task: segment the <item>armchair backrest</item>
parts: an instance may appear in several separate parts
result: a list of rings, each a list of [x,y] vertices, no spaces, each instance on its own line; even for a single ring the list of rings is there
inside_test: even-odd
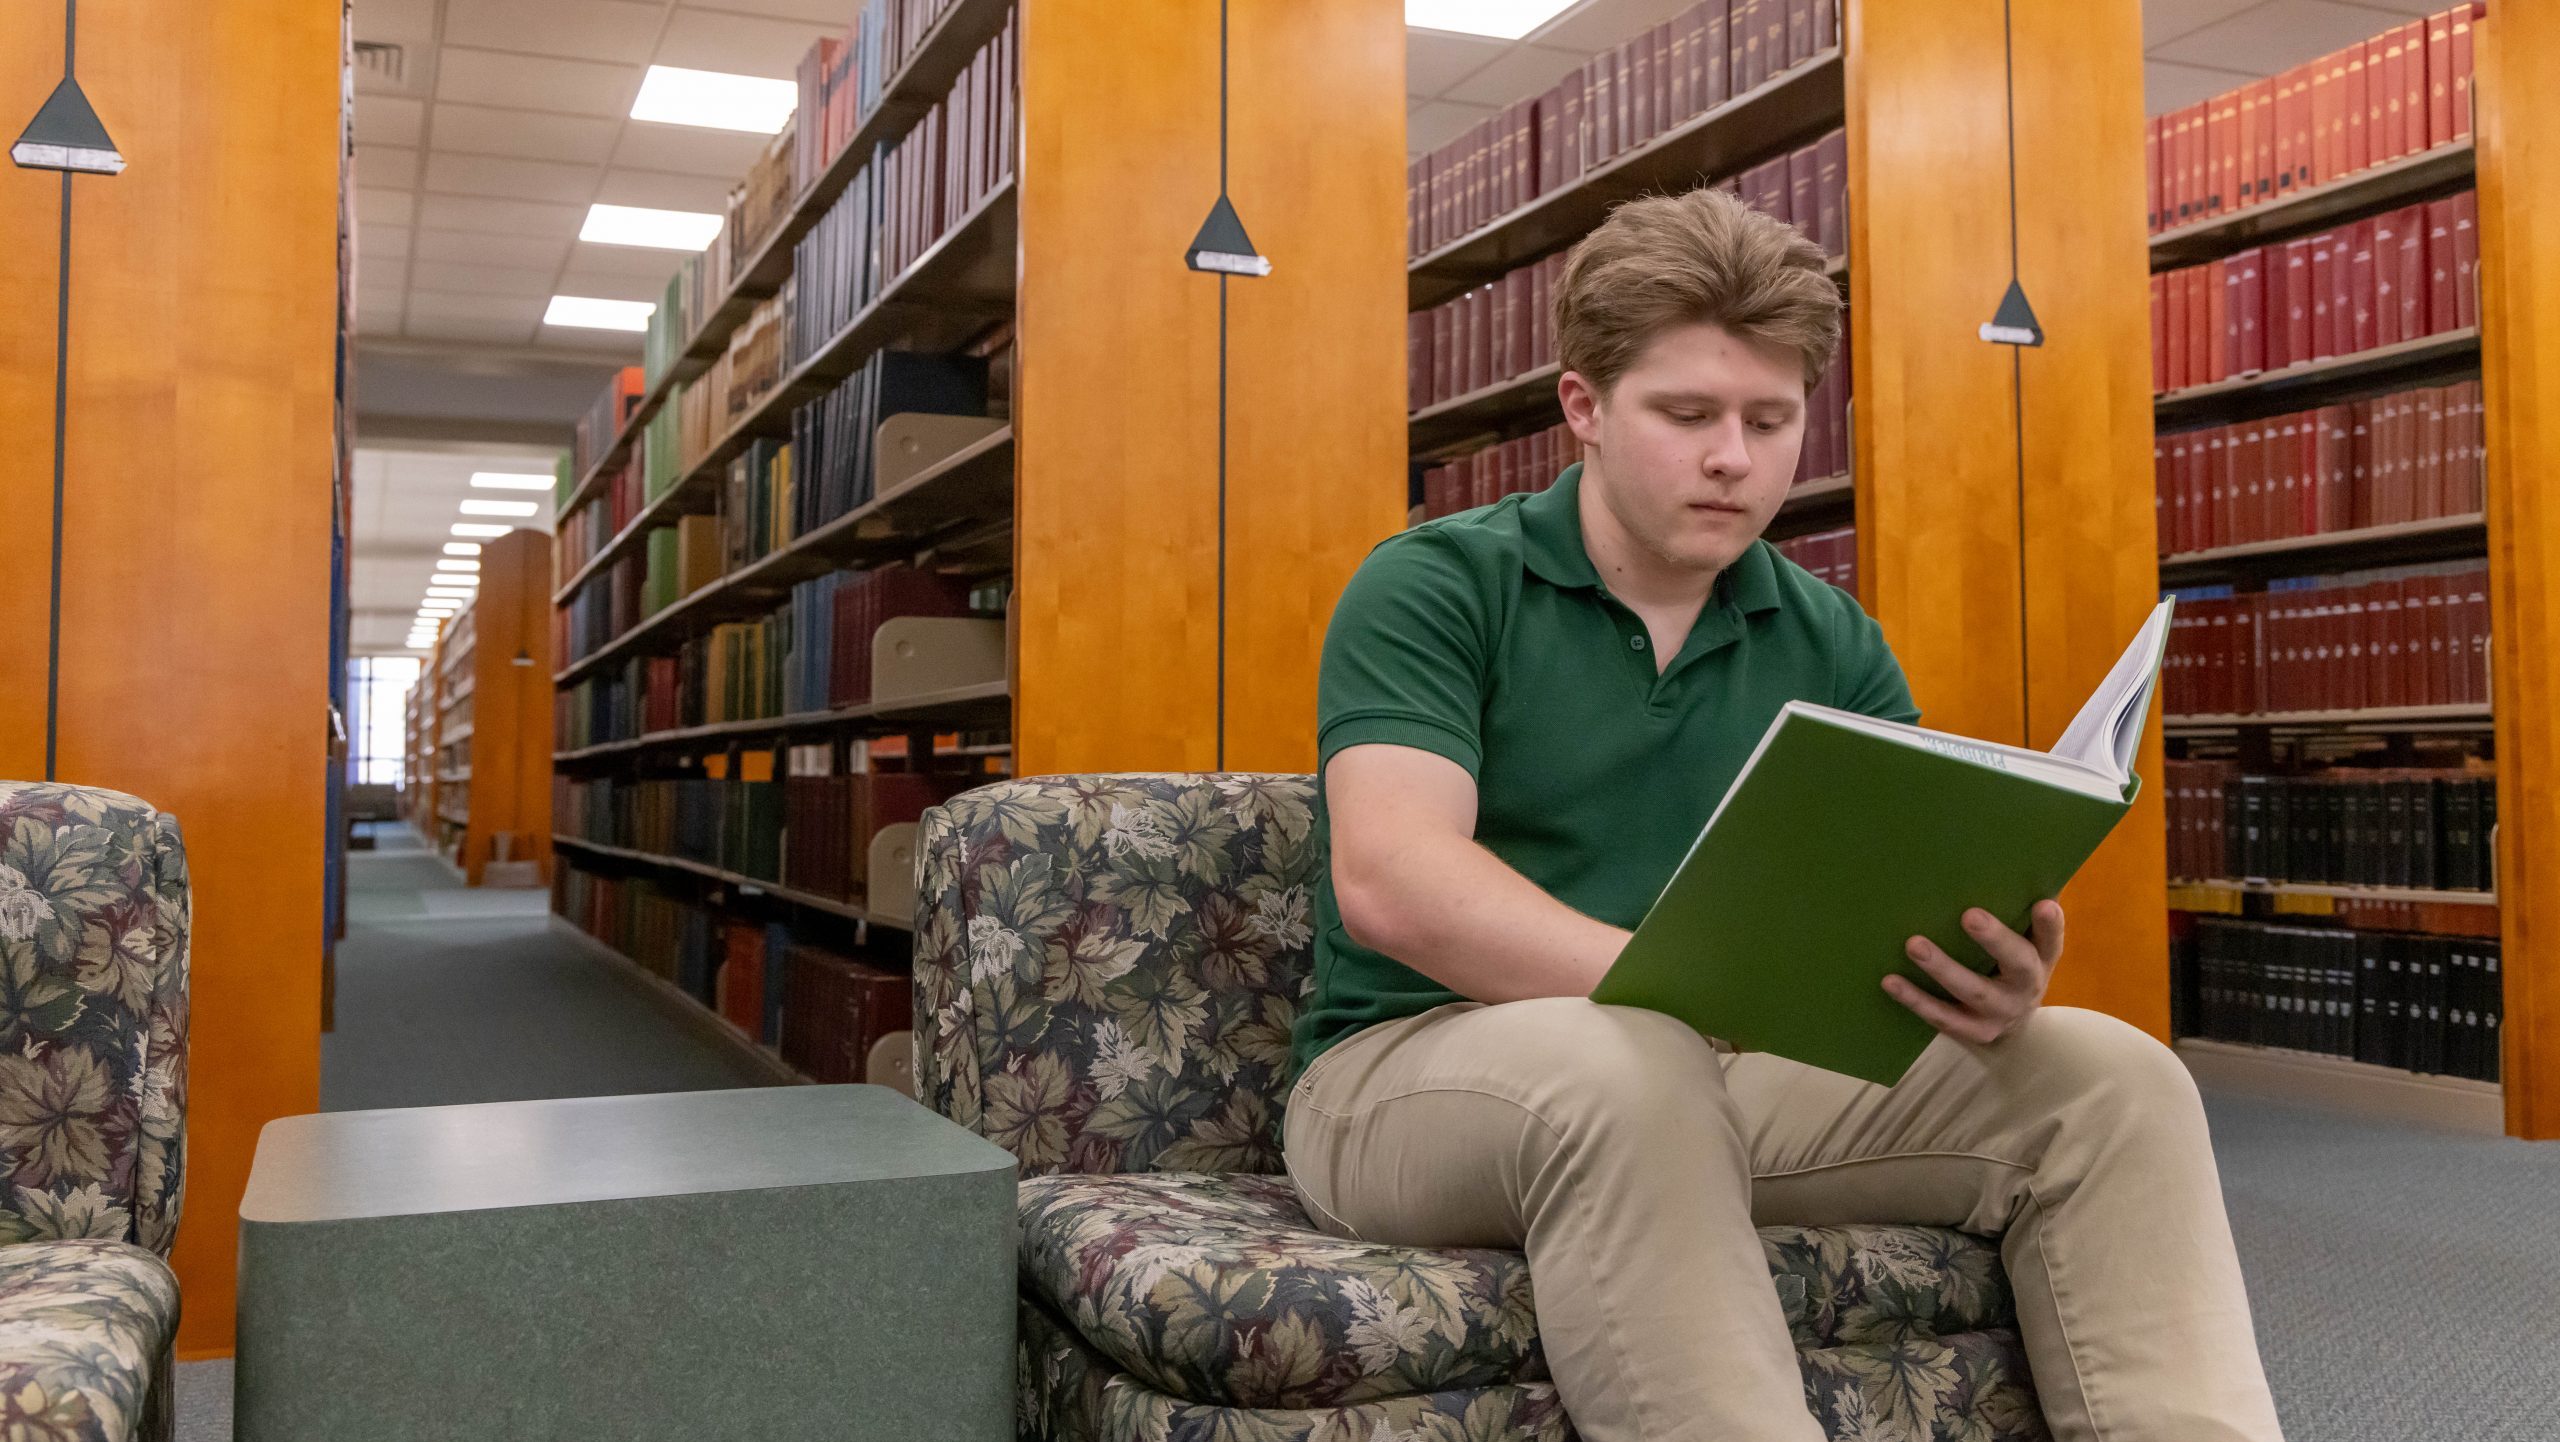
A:
[[[122,1239],[167,1254],[180,1218],[183,1176],[190,902],[187,868],[176,819],[131,796],[94,787],[0,781],[0,1242],[76,1237]]]
[[[930,1106],[1014,1152],[1024,1172],[1279,1171],[1277,1127],[1289,1078],[1291,1032],[1311,976],[1311,904],[1322,856],[1311,776],[1243,774],[1093,774],[1008,781],[967,792],[926,813],[920,832],[915,984],[919,1096]]]

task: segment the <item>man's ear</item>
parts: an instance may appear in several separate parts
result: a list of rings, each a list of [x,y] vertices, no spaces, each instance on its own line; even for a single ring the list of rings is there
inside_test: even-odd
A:
[[[1604,402],[1604,397],[1598,388],[1578,372],[1567,371],[1558,379],[1559,398],[1567,423],[1578,441],[1585,445],[1596,445],[1599,439],[1598,413]]]

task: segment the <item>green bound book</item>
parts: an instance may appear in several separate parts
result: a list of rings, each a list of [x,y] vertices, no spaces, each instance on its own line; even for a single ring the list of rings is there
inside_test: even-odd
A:
[[[1881,988],[1890,971],[1942,994],[1903,954],[1907,937],[1926,936],[1959,961],[1988,974],[1995,963],[1962,932],[1961,914],[1976,905],[2022,930],[2034,902],[2057,895],[2129,807],[2140,785],[2131,770],[2161,663],[2172,603],[2162,602],[2050,753],[1975,741],[1803,702],[1790,702],[1776,719],[1591,999],[1664,1011],[1711,1037],[1888,1086],[1899,1080],[1937,1033]]]

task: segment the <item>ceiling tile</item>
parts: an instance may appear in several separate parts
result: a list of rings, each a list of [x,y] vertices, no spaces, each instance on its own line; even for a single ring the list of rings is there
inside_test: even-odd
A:
[[[357,227],[356,246],[359,257],[365,260],[383,260],[404,258],[409,252],[410,232],[405,226],[361,224]]]
[[[414,48],[413,53],[433,46],[438,0],[354,0],[349,21],[353,36],[356,40],[400,43]]]
[[[544,204],[526,201],[430,194],[421,198],[418,211],[421,227],[445,230],[475,230],[563,239],[574,237],[587,214],[584,205]]]
[[[1591,52],[1606,51],[1689,9],[1694,0],[1585,0],[1526,38],[1529,42],[1553,48]]]
[[[412,263],[409,284],[421,291],[468,292],[500,297],[548,297],[554,293],[553,282],[557,273],[553,268],[519,268],[422,260]]]
[[[1466,130],[1494,113],[1490,108],[1435,101],[1416,105],[1408,115],[1408,147],[1410,155],[1419,156],[1457,139]]]
[[[783,79],[794,79],[801,58],[817,40],[843,34],[845,23],[816,24],[680,9],[671,14],[653,59],[657,64]]]
[[[418,168],[418,152],[408,148],[358,144],[355,149],[355,176],[357,185],[399,189],[415,187]]]
[[[556,269],[568,253],[571,244],[564,238],[428,229],[418,229],[413,242],[414,253],[419,259],[525,268]]]
[[[421,189],[438,194],[474,195],[584,205],[593,188],[597,170],[592,166],[438,152],[429,157]]]
[[[435,151],[593,165],[605,162],[624,123],[617,119],[549,114],[542,112],[445,103],[437,105],[434,120]]]
[[[2255,76],[2270,75],[2387,30],[2396,22],[2390,14],[2327,0],[2266,0],[2228,20],[2206,26],[2151,50],[2154,59],[2240,71]]]
[[[1522,44],[1510,47],[1499,58],[1444,93],[1448,100],[1499,107],[1540,95],[1586,63],[1582,54]]]
[[[2142,0],[2143,44],[2146,49],[2178,38],[2204,26],[2224,20],[2256,4],[2260,0]]]
[[[382,300],[367,297],[359,300],[356,310],[356,328],[360,333],[374,335],[395,335],[399,332],[402,316],[402,306],[398,299]]]
[[[531,323],[464,317],[431,317],[412,314],[405,329],[407,335],[420,338],[519,344],[530,344],[535,328]]]
[[[409,313],[413,323],[421,319],[476,319],[530,324],[541,316],[549,298],[540,294],[497,295],[478,290],[438,291],[412,288],[409,299]]]
[[[666,276],[662,274],[654,278],[605,268],[573,266],[560,275],[558,293],[586,297],[656,303],[664,293]]]
[[[537,108],[562,113],[616,117],[627,115],[642,78],[642,67],[522,56],[449,45],[441,51],[437,91],[440,100],[505,107]]]
[[[360,95],[355,100],[355,137],[359,145],[415,146],[418,142],[425,107],[422,101],[392,96]]]
[[[413,211],[413,197],[407,190],[383,190],[358,188],[356,205],[357,217],[360,223],[404,226],[410,223]]]
[[[546,0],[536,5],[517,0],[447,0],[444,44],[625,64],[645,64],[649,59],[665,7],[631,0]]]
[[[1504,41],[1432,31],[1407,29],[1406,34],[1406,90],[1409,95],[1435,97],[1512,48]]]
[[[735,180],[744,176],[769,143],[772,137],[740,132],[637,122],[624,126],[611,158],[616,166]]]
[[[595,192],[595,200],[604,203],[715,214],[723,214],[734,180],[617,168],[608,169]]]
[[[2248,82],[2254,77],[2234,72],[2156,61],[2145,61],[2145,114],[2154,116],[2191,105]]]
[[[848,11],[857,8],[844,0],[689,0],[678,7],[678,13],[703,12],[752,15],[795,20],[831,27],[833,33],[841,34],[849,24]]]
[[[686,258],[686,253],[659,249],[583,243],[572,246],[567,269],[574,272],[610,274],[645,282],[651,287],[645,298],[654,299]]]

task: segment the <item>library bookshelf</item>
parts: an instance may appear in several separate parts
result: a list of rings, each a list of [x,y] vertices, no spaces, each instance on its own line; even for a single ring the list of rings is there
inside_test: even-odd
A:
[[[409,820],[469,885],[536,886],[548,878],[550,823],[549,669],[551,538],[540,531],[516,530],[484,544],[474,598],[442,626],[409,699]]]

